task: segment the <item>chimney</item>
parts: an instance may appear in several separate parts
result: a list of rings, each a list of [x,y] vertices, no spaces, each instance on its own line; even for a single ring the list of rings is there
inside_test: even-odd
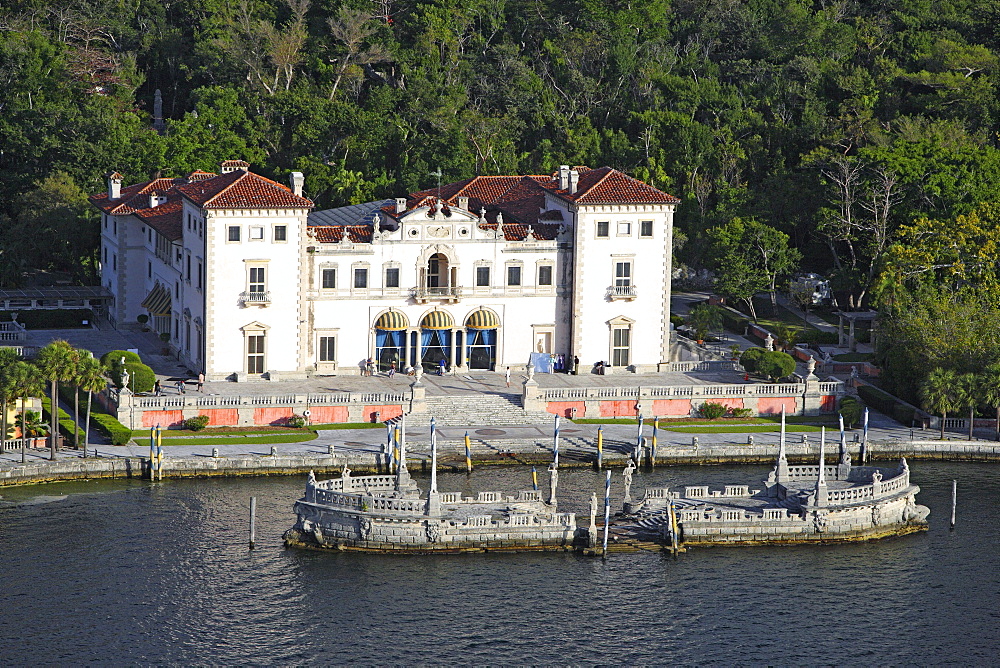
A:
[[[293,194],[300,197],[302,196],[304,181],[304,176],[302,172],[291,172],[290,177],[290,183]]]
[[[113,200],[118,200],[121,196],[121,192],[122,176],[117,172],[113,172],[108,177],[108,199]]]
[[[396,206],[395,210],[397,214],[402,213],[406,211],[406,205],[407,201],[406,198],[396,198]]]
[[[577,170],[570,170],[568,176],[568,190],[570,194],[575,194],[578,186],[579,174]]]
[[[559,189],[564,190],[568,189],[569,185],[569,175],[570,171],[568,165],[561,165],[558,170],[559,178]]]
[[[469,197],[457,197],[458,208],[465,211],[468,211],[468,207]]]
[[[155,191],[149,192],[149,208],[154,208],[159,205],[165,203],[167,198],[164,196],[159,194]]]

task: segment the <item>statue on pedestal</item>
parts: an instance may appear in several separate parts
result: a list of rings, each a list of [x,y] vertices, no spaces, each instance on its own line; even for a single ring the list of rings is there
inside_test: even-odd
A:
[[[632,459],[629,457],[628,464],[624,470],[624,483],[625,487],[624,500],[624,504],[631,504],[632,500],[630,494],[631,487],[633,479],[633,474],[636,469],[636,467]]]
[[[558,481],[558,468],[554,462],[547,468],[550,474],[549,485],[550,496],[549,497],[549,505],[556,505],[556,492]]]

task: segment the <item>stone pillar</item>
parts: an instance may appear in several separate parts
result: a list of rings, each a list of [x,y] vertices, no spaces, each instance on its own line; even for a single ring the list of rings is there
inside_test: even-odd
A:
[[[411,384],[411,390],[410,413],[426,413],[426,388],[421,381],[421,374],[418,372],[414,380]]]
[[[811,372],[805,379],[801,414],[807,416],[815,416],[820,414],[821,410],[822,396],[820,390],[820,379]]]
[[[819,470],[817,482],[815,490],[815,505],[819,507],[827,506],[828,502],[828,489],[825,477],[825,429],[821,435],[819,457]]]
[[[849,350],[852,352],[856,352],[857,348],[857,343],[855,337],[855,319],[851,317],[849,324]]]
[[[525,411],[544,412],[547,408],[547,403],[543,399],[537,383],[532,378],[528,378],[523,382],[522,391],[522,404]]]
[[[843,347],[844,345],[843,318],[843,314],[838,312],[838,347]]]

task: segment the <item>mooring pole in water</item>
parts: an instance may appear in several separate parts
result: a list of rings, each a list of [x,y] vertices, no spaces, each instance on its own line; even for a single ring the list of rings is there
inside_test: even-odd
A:
[[[597,468],[600,470],[603,466],[603,426],[599,426],[597,434]]]
[[[556,467],[558,467],[559,461],[559,428],[560,418],[559,414],[554,416],[553,439],[553,462]]]
[[[654,417],[651,440],[650,461],[650,467],[655,467],[656,461],[658,442],[658,420]]]
[[[467,430],[464,437],[465,453],[465,458],[467,470],[467,474],[472,472],[471,452],[470,445],[470,438]]]
[[[953,479],[952,492],[952,503],[951,510],[950,529],[953,530],[955,526],[956,522],[957,489],[957,481]]]
[[[607,558],[607,552],[610,514],[610,498],[611,472],[610,470],[606,472],[606,479],[604,505],[604,529],[602,545],[602,558]]]
[[[255,546],[255,527],[256,505],[256,497],[250,497],[250,528],[249,549],[253,550]]]
[[[534,491],[538,491],[538,484],[537,469],[533,465],[532,470],[532,483]]]

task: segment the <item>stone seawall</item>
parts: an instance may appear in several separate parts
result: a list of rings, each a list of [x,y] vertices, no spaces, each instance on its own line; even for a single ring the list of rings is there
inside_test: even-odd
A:
[[[380,455],[369,452],[338,452],[334,454],[302,454],[165,457],[164,462],[164,478],[284,475],[303,475],[313,470],[319,473],[338,473],[346,462],[356,472],[378,473],[383,462]],[[148,458],[139,456],[56,460],[52,462],[45,460],[0,469],[0,486],[84,479],[148,477]],[[871,443],[869,459],[873,461],[894,461],[904,456],[910,460],[981,462],[1000,462],[1000,443],[984,441],[892,441]],[[777,450],[775,445],[702,444],[697,447],[668,445],[658,448],[656,465],[671,465],[772,464]],[[538,443],[528,441],[525,450],[510,448],[510,442],[494,441],[497,450],[515,450],[502,455],[474,452],[474,465],[547,464],[551,459],[549,452]],[[788,462],[813,464],[818,453],[818,440],[807,444],[786,445]],[[565,467],[591,466],[596,456],[596,449],[589,450],[576,446],[573,453],[564,452],[560,464]],[[441,468],[447,470],[464,470],[464,455],[457,450],[440,455]],[[625,465],[626,454],[606,450],[603,458],[607,465],[615,467]],[[412,471],[426,470],[428,466],[426,459],[408,458]],[[860,462],[859,445],[852,443],[849,450],[855,462]],[[412,448],[419,449],[423,444],[415,443]]]

